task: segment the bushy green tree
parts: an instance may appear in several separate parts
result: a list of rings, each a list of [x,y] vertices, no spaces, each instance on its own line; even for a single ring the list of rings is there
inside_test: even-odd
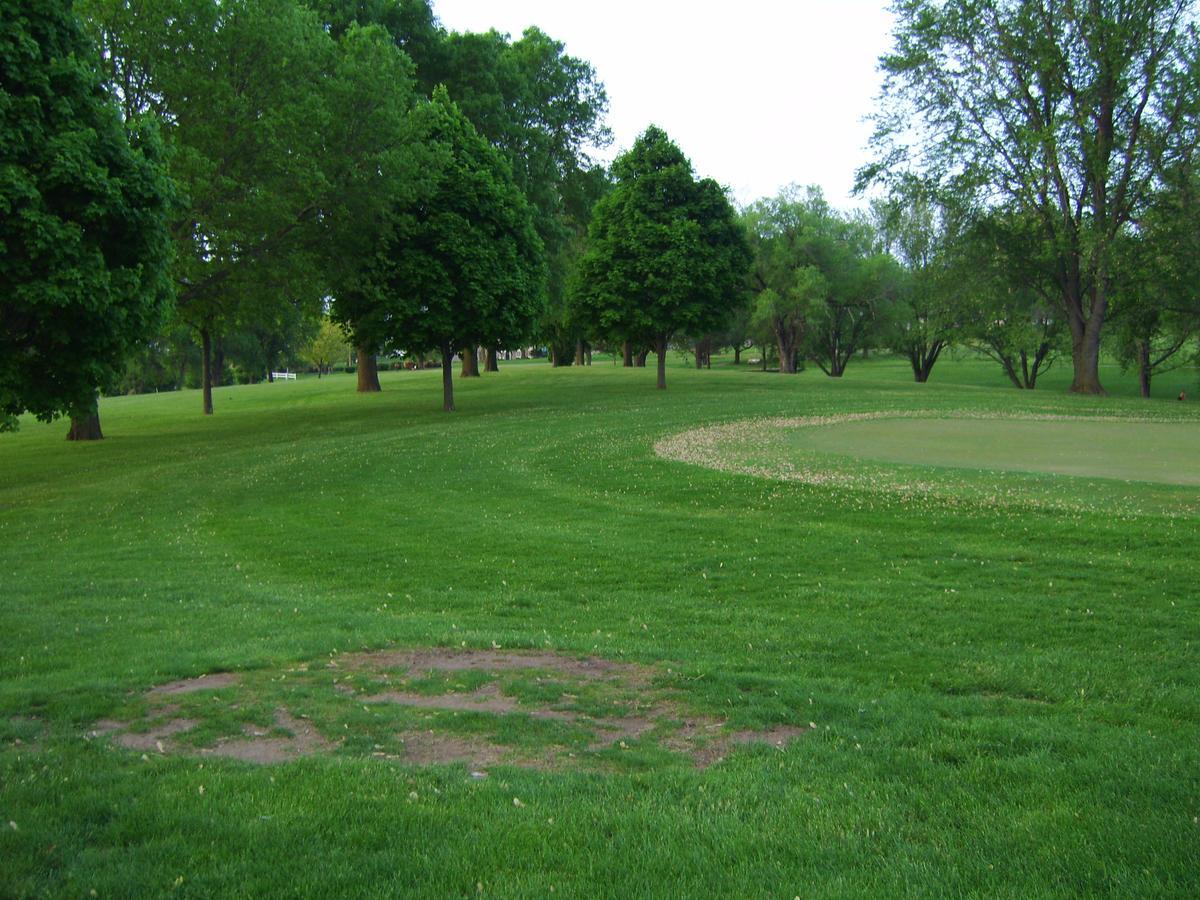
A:
[[[673,334],[701,334],[718,329],[727,319],[741,290],[751,258],[744,235],[723,189],[712,179],[697,180],[690,162],[662,130],[652,125],[613,165],[614,189],[597,203],[589,232],[589,245],[579,264],[575,293],[577,312],[593,333],[621,341],[653,346],[658,356],[658,388],[665,388],[666,353]]]
[[[97,70],[95,50],[69,2],[24,3],[0,0],[0,429],[14,427],[16,416],[28,410],[44,421],[65,413],[72,418],[71,439],[101,438],[96,402],[97,392],[112,385],[123,372],[129,353],[154,332],[169,305],[171,248],[166,225],[172,190],[159,161],[159,147],[154,131],[133,120],[124,123]]]
[[[432,100],[413,111],[414,135],[438,151],[436,169],[430,172],[427,191],[399,198],[390,210],[380,244],[365,267],[355,290],[337,298],[335,317],[349,327],[380,336],[386,346],[418,353],[440,352],[443,364],[444,410],[454,410],[452,357],[456,349],[520,344],[528,335],[545,302],[545,268],[542,245],[533,225],[533,216],[504,159],[475,129],[442,89],[435,90]]]
[[[1011,383],[1019,389],[1033,390],[1040,376],[1050,370],[1070,345],[1055,293],[1054,255],[1046,246],[1035,223],[1027,217],[1004,210],[994,210],[975,221],[954,246],[947,276],[964,290],[964,325],[962,334],[967,345],[998,363]]]

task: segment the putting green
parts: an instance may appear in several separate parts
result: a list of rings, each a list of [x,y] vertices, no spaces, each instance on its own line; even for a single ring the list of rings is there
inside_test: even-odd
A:
[[[854,457],[873,461],[915,465],[1039,473],[1181,485],[1200,485],[1200,424],[1079,419],[1039,420],[995,418],[878,418],[788,429],[786,443],[795,450]]]
[[[655,453],[664,458],[723,471],[852,492],[861,499],[861,492],[899,496],[906,504],[936,498],[1006,506],[1030,504],[1047,508],[1103,510],[1122,515],[1199,516],[1200,504],[1200,421],[1071,416],[1033,413],[1014,414],[942,411],[848,413],[820,416],[750,420],[707,426],[667,436],[655,445]]]

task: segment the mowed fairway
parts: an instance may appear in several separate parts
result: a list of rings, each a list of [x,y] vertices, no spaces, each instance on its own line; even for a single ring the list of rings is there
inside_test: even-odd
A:
[[[1193,403],[1065,397],[1053,383],[1031,394],[998,387],[991,371],[970,363],[941,363],[931,385],[912,385],[903,366],[883,362],[852,366],[846,379],[672,367],[666,393],[654,390],[652,369],[518,367],[456,385],[457,414],[440,413],[439,373],[385,373],[383,394],[358,396],[349,377],[217,390],[215,418],[201,418],[196,392],[107,400],[101,407],[107,441],[70,446],[62,422],[0,437],[0,894],[305,896],[343,894],[627,896],[640,894],[769,896],[1113,893],[1188,896],[1200,893],[1200,523],[1184,501],[1156,516],[1161,491],[1190,491],[1200,460],[1186,453],[1171,465],[1192,478],[1166,486],[1123,482],[1122,495],[1149,501],[1087,509],[1078,479],[1065,477],[1066,507],[952,492],[911,502],[902,493],[788,482],[660,459],[654,443],[697,426],[764,418],[910,411],[1150,417],[1198,426]],[[643,737],[536,768],[409,765],[387,734],[432,725],[434,712],[347,701],[335,684],[360,650],[433,647],[540,651],[634,663],[695,716],[738,730],[792,726],[800,735],[785,746],[747,745],[705,769]],[[155,684],[217,672],[239,672],[237,685],[180,699],[203,745],[284,707],[319,731],[323,750],[277,765],[121,746],[95,723],[142,717]],[[498,739],[524,749],[572,739],[514,712]]]

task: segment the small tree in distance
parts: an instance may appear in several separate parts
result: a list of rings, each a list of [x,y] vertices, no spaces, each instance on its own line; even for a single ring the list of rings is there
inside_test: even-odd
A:
[[[745,238],[723,189],[713,179],[696,180],[691,163],[662,130],[652,125],[613,165],[615,188],[597,203],[589,231],[589,245],[579,263],[574,291],[579,319],[593,333],[643,346],[652,344],[658,357],[658,388],[665,389],[665,362],[669,342],[676,333],[703,334],[720,329],[736,304],[751,257]]]
[[[304,353],[304,359],[317,368],[318,377],[330,371],[335,360],[345,359],[349,350],[349,344],[341,327],[326,317],[321,322],[318,332]]]

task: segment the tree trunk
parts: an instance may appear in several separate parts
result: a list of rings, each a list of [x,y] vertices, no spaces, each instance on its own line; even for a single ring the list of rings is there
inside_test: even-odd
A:
[[[444,401],[443,406],[444,411],[449,412],[455,411],[453,392],[453,351],[451,347],[446,346],[442,348],[442,374]]]
[[[583,366],[585,363],[584,346],[583,341],[580,337],[576,342],[575,346],[574,365],[579,366]]]
[[[202,359],[202,371],[201,375],[203,403],[203,413],[208,416],[214,413],[212,393],[211,335],[207,328],[201,328]]]
[[[667,346],[668,341],[666,335],[660,335],[656,340],[657,370],[657,389],[666,389],[666,368]]]
[[[628,341],[624,341],[622,347],[623,363],[623,367],[633,367],[634,363],[632,344]]]
[[[781,374],[796,374],[794,342],[784,335],[777,335]]]
[[[98,412],[98,400],[94,400],[90,410],[86,410],[79,413],[73,413],[70,418],[70,427],[66,440],[71,441],[91,441],[103,439]]]
[[[485,372],[499,372],[498,361],[498,352],[493,348],[487,348],[485,356]]]
[[[636,354],[634,358],[634,367],[645,367],[649,351],[648,349],[641,349]]]
[[[1083,298],[1076,289],[1074,295],[1064,295],[1072,344],[1073,378],[1069,392],[1087,394],[1106,394],[1101,384],[1098,371],[1101,327],[1107,306],[1107,299],[1103,288],[1104,272],[1100,271],[1094,274],[1097,282],[1089,316],[1085,321],[1082,314],[1084,306]]]
[[[701,370],[704,364],[703,345],[703,341],[697,341],[695,345],[695,367],[697,370]]]
[[[381,392],[381,387],[378,376],[377,360],[374,353],[367,346],[358,346],[356,350],[357,358],[356,372],[357,376],[357,392],[362,393]]]
[[[740,344],[734,346],[735,358],[735,366],[740,365],[740,358],[742,350]]]
[[[474,347],[468,347],[461,350],[462,364],[460,373],[460,377],[466,378],[471,377],[480,377],[478,362],[477,349]]]
[[[1099,333],[1091,327],[1090,321],[1079,336],[1072,334],[1072,353],[1074,373],[1069,392],[1075,393],[1099,395],[1106,394],[1099,380],[1098,368],[1099,362]]]
[[[1142,398],[1151,398],[1151,383],[1152,371],[1149,341],[1137,341],[1137,347],[1140,394]]]

